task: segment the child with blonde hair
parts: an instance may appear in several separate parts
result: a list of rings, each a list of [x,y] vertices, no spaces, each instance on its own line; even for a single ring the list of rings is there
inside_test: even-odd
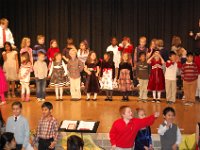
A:
[[[20,54],[25,53],[23,52],[28,52],[31,64],[33,65],[33,60],[32,49],[30,47],[31,42],[30,38],[26,37],[24,37],[21,42],[21,47]]]

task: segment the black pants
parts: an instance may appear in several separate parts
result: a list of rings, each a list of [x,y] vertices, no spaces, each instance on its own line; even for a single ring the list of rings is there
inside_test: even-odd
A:
[[[21,150],[22,148],[22,144],[16,144],[16,150]]]
[[[40,137],[39,141],[38,150],[55,150],[55,148],[51,149],[48,147],[52,144],[50,143],[54,141],[53,138],[49,139],[41,139]]]

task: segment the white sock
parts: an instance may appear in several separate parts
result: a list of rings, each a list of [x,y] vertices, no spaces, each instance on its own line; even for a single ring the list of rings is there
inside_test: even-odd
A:
[[[153,91],[153,99],[156,99],[156,91]]]
[[[60,99],[62,99],[63,95],[63,87],[60,87]]]
[[[94,93],[94,98],[92,99],[96,99],[97,97],[97,93]]]
[[[55,89],[56,99],[59,99],[59,91],[58,87],[55,87]]]
[[[90,99],[90,93],[87,93],[87,99]]]
[[[159,92],[161,91],[157,92],[158,98],[159,100],[161,97],[161,92]]]

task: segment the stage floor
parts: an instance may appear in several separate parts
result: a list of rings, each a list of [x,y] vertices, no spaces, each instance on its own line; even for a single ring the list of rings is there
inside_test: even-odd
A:
[[[64,96],[64,101],[60,102],[55,101],[55,96],[47,96],[46,101],[52,102],[54,107],[53,114],[58,120],[59,122],[63,120],[96,120],[100,121],[100,125],[98,129],[98,133],[108,133],[112,125],[113,121],[120,117],[118,111],[119,107],[123,105],[129,105],[134,109],[139,107],[145,109],[148,116],[155,111],[159,111],[161,114],[152,127],[152,132],[157,134],[157,129],[159,125],[163,120],[162,111],[167,105],[164,99],[161,104],[150,103],[152,102],[145,103],[141,102],[137,102],[137,97],[130,97],[130,102],[121,102],[121,96],[114,96],[112,102],[108,102],[104,101],[105,96],[99,96],[96,102],[92,101],[86,102],[84,95],[81,101],[71,101],[69,96]],[[181,132],[186,134],[195,133],[195,126],[198,121],[200,121],[200,103],[196,103],[192,106],[184,106],[181,100],[177,100],[176,104],[170,106],[175,107],[176,113],[176,122],[181,129]],[[39,120],[41,116],[41,106],[42,102],[37,102],[35,97],[31,97],[31,102],[23,102],[23,114],[29,121],[31,130],[36,129]],[[12,102],[16,100],[20,100],[20,98],[7,99],[8,104],[0,106],[3,116],[5,120],[12,114],[11,107]]]

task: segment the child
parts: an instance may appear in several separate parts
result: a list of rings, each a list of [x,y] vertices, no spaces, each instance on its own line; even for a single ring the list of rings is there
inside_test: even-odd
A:
[[[26,37],[25,36],[22,40],[21,44],[21,48],[20,53],[21,54],[25,52],[28,52],[31,64],[32,66],[33,64],[33,58],[32,49],[30,47],[30,43],[31,45],[30,41],[31,43],[30,38]]]
[[[152,102],[155,103],[155,102],[160,103],[161,101],[160,102],[161,94],[161,90],[162,92],[165,88],[165,83],[164,76],[162,68],[162,65],[165,63],[163,59],[159,53],[159,51],[155,51],[153,55],[147,60],[147,63],[151,65],[152,66],[150,75],[147,89],[150,91],[153,91],[153,98]],[[157,100],[156,97],[156,92],[157,94]]]
[[[107,52],[112,52],[113,53],[113,57],[112,56],[111,59],[113,58],[113,61],[115,64],[115,78],[117,78],[119,66],[121,58],[121,54],[119,50],[118,49],[118,45],[117,47],[118,42],[116,37],[112,37],[111,41],[111,45],[107,47],[107,51],[106,49]]]
[[[160,54],[165,62],[168,60],[169,56],[169,52],[164,46],[164,41],[161,39],[157,39],[156,43],[157,47],[158,51],[159,49]]]
[[[161,149],[164,150],[178,150],[178,147],[181,142],[181,134],[180,130],[176,124],[174,124],[175,114],[175,110],[171,107],[166,107],[163,111],[164,122],[159,126],[158,133],[160,135],[161,145]]]
[[[0,105],[2,105],[6,104],[5,96],[5,92],[8,90],[6,78],[4,74],[3,70],[0,66],[0,95],[1,101]]]
[[[12,103],[12,110],[13,114],[12,116],[8,118],[6,125],[6,132],[10,132],[15,134],[14,135],[17,145],[16,146],[16,150],[27,149],[27,148],[30,144],[29,143],[29,132],[30,132],[29,128],[29,124],[26,118],[21,114],[22,110],[22,104],[18,101]]]
[[[176,99],[176,92],[177,90],[176,81],[178,69],[181,68],[182,65],[181,64],[179,61],[179,59],[177,59],[176,54],[175,52],[171,51],[169,54],[169,59],[166,63],[165,79],[166,95],[167,102],[168,104],[172,104],[175,103]]]
[[[50,41],[50,47],[47,52],[47,57],[50,63],[50,67],[51,66],[51,62],[52,62],[55,55],[55,54],[60,52],[60,48],[59,50],[57,40],[54,39]]]
[[[139,100],[142,100],[143,102],[147,102],[148,97],[147,96],[148,92],[147,88],[149,76],[150,68],[146,60],[146,52],[140,52],[139,59],[141,61],[137,62],[136,71],[137,76],[139,81]]]
[[[148,48],[146,46],[146,40],[147,40],[145,36],[142,36],[141,38],[140,36],[139,43],[138,47],[135,48],[134,57],[134,64],[136,68],[137,62],[139,62],[140,54],[141,52],[146,53],[148,52]]]
[[[148,127],[142,128],[142,129],[138,131],[135,141],[135,145],[134,150],[153,150],[152,140],[151,135],[151,129],[149,125]],[[143,119],[147,116],[146,115],[144,109],[139,108],[137,109],[136,110],[136,118]]]
[[[122,56],[122,60],[119,66],[118,77],[117,77],[119,85],[119,89],[122,93],[123,96],[122,101],[129,101],[128,94],[129,96],[129,91],[131,91],[132,83],[133,79],[133,75],[132,66],[130,62],[130,55],[127,53],[123,53]]]
[[[32,145],[36,145],[35,144],[37,141],[39,143],[38,148],[38,150],[55,150],[55,148],[58,138],[58,123],[56,119],[52,116],[53,106],[50,102],[44,102],[41,107],[42,109],[42,116],[39,122],[36,133],[35,139],[33,141]]]
[[[116,120],[113,124],[109,134],[112,147],[113,150],[132,150],[136,136],[139,130],[148,126],[152,125],[157,117],[159,117],[159,113],[156,112],[155,114],[148,117],[142,119],[134,118],[133,117],[132,109],[128,106],[121,106],[119,110],[121,117],[120,119]]]
[[[3,150],[12,150],[16,149],[16,142],[14,136],[14,134],[10,132],[7,132],[3,133],[0,137],[0,149]]]
[[[75,135],[70,136],[67,140],[67,150],[83,150],[84,146],[84,142],[83,139]]]
[[[199,101],[200,101],[200,52],[197,53],[199,54],[194,57],[194,62],[197,66],[198,70],[198,78],[197,83],[196,96],[196,100]]]
[[[108,52],[107,51],[104,55],[104,59],[101,65],[101,70],[100,75],[102,83],[102,85],[101,89],[105,90],[106,94],[107,97],[106,97],[105,101],[112,101],[113,87],[113,81],[115,77],[115,66],[113,60],[111,60],[110,53]]]
[[[43,35],[38,35],[37,38],[37,43],[33,48],[32,53],[33,51],[33,60],[34,62],[38,60],[38,52],[43,52],[45,55],[46,57],[46,47],[44,43],[45,43],[45,36]]]
[[[34,63],[34,67],[33,67],[36,80],[36,86],[37,92],[36,90],[37,100],[38,102],[43,101],[45,101],[46,91],[45,93],[46,87],[46,79],[48,70],[46,62],[44,61],[45,59],[45,53],[44,53],[41,51],[40,51],[37,53],[38,57],[37,55],[38,60]]]
[[[32,70],[32,65],[30,60],[30,56],[28,52],[25,52],[21,53],[21,64],[19,72],[19,76],[21,87],[22,85],[21,90],[21,97],[22,101],[26,101],[26,102],[30,101],[30,86],[29,88],[30,80],[30,74]],[[26,97],[25,95],[26,93]]]
[[[48,77],[50,78],[51,76],[50,82],[50,86],[54,86],[55,87],[56,101],[63,101],[63,85],[64,87],[67,79],[66,78],[67,72],[67,68],[64,62],[63,60],[62,62],[62,57],[61,53],[57,52],[59,53],[55,53],[54,58],[53,57],[52,61]]]
[[[184,91],[185,99],[186,100],[185,105],[192,105],[195,101],[195,95],[197,86],[198,70],[197,66],[194,62],[193,64],[193,54],[189,52],[187,55],[187,59],[186,63],[182,65],[182,71],[181,75],[183,82],[183,87]]]
[[[8,87],[10,87],[10,83],[11,85],[12,97],[16,98],[15,93],[15,82],[18,78],[19,67],[17,51],[13,51],[12,48],[11,44],[9,42],[5,42],[4,47],[5,51],[2,53],[4,61],[3,69],[5,73],[6,78],[8,83]],[[8,90],[8,98],[10,98],[11,97],[10,90],[9,88]]]
[[[70,58],[69,51],[72,49],[76,49],[74,44],[74,40],[71,38],[67,38],[66,41],[66,46],[63,50],[62,52],[63,58],[65,61],[66,62],[68,62]]]
[[[100,71],[98,61],[96,55],[97,54],[93,51],[91,51],[88,56],[87,60],[85,64],[85,68],[84,69],[87,74],[87,76],[85,90],[87,94],[87,99],[85,100],[89,101],[90,99],[90,97],[91,93],[94,93],[93,101],[96,101],[97,99],[97,92],[98,94],[100,87],[99,89],[99,85],[98,76]]]
[[[122,41],[119,45],[118,50],[122,52],[123,53],[127,53],[131,55],[133,51],[133,45],[130,44],[130,38],[128,37],[124,37]]]
[[[154,53],[157,49],[157,44],[156,46],[157,42],[157,39],[152,39],[150,43],[150,47],[147,52],[147,58],[149,59]]]
[[[70,59],[68,62],[67,68],[69,73],[70,82],[70,86],[71,100],[80,100],[81,98],[81,94],[80,83],[81,81],[80,76],[80,72],[82,72],[84,67],[84,65],[79,59],[78,61],[77,55],[77,51],[76,49],[72,49],[69,51]]]

